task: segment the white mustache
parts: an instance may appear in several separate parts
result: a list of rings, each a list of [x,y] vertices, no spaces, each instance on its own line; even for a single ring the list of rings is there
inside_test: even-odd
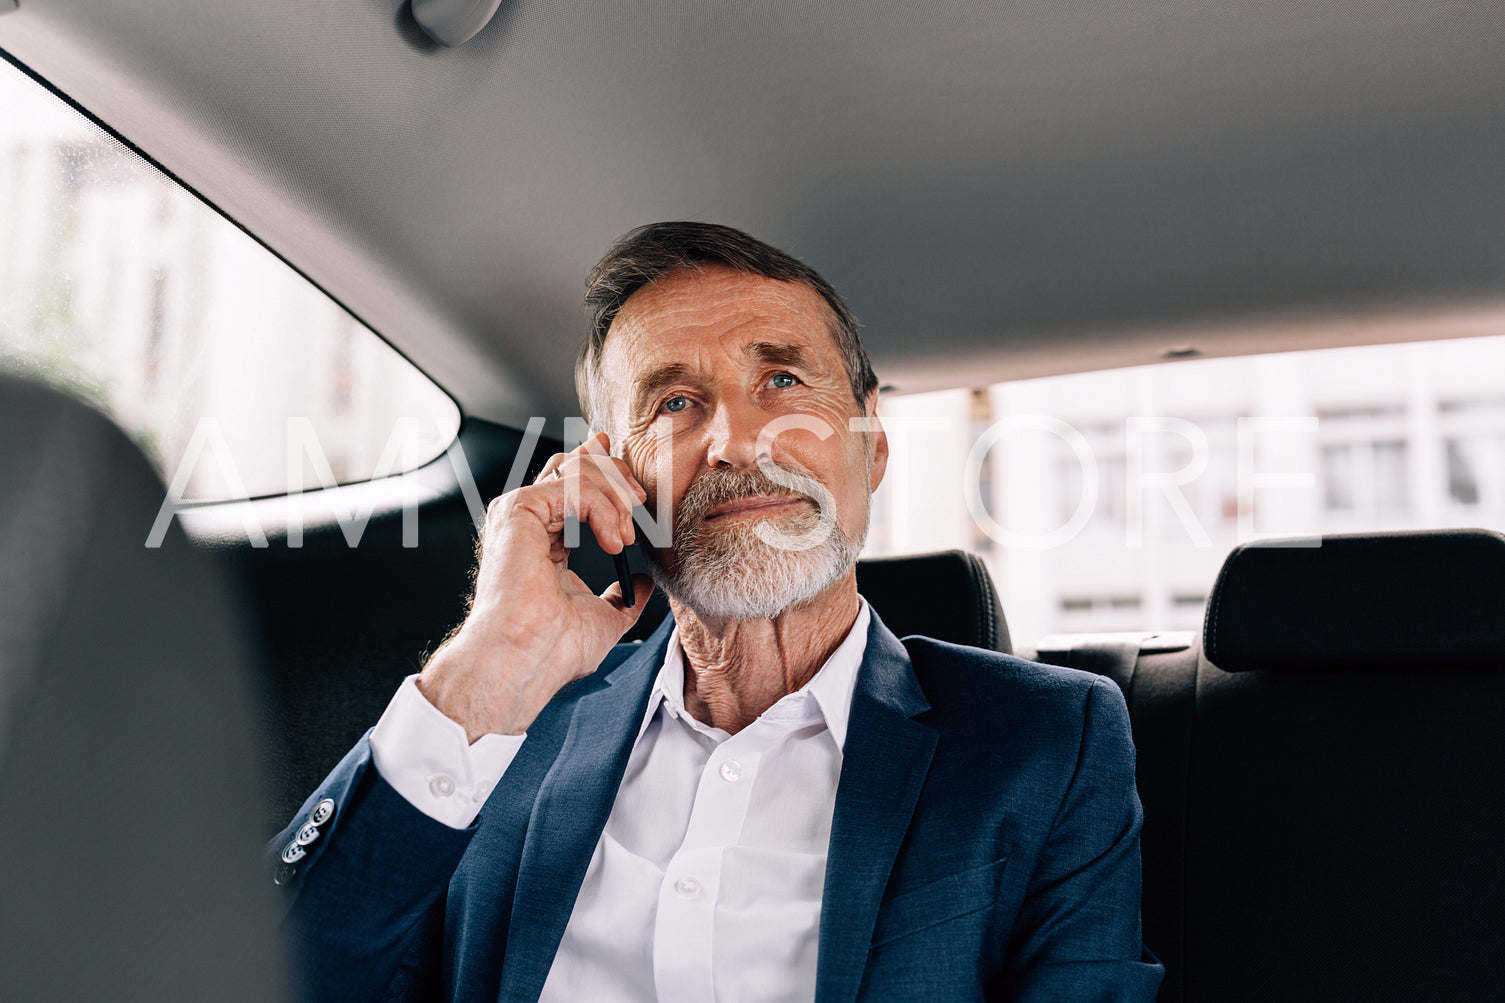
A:
[[[797,498],[809,501],[824,513],[830,510],[830,495],[823,485],[809,474],[764,460],[764,469],[734,470],[709,470],[697,477],[686,491],[675,519],[676,533],[691,533],[704,522],[711,511],[720,506],[743,499],[764,496]],[[777,479],[764,472],[769,466],[778,472]]]

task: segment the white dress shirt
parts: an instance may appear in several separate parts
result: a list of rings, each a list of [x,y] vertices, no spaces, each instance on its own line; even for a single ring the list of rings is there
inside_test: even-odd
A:
[[[540,998],[543,1003],[659,1001],[809,1001],[814,996],[819,922],[828,842],[852,693],[865,652],[870,613],[864,600],[848,636],[806,685],[781,699],[735,736],[696,721],[684,707],[685,665],[677,630],[672,634],[613,807],[591,860]],[[487,736],[467,746],[463,728],[430,705],[410,678],[403,683],[372,735],[373,760],[381,776],[414,806],[453,828],[468,826],[522,744],[522,737]]]

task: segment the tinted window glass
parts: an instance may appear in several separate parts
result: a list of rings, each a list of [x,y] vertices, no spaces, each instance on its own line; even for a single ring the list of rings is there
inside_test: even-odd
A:
[[[961,547],[982,555],[996,577],[1014,638],[1027,646],[1052,633],[1198,629],[1207,594],[1229,549],[1252,534],[1285,536],[1470,525],[1505,530],[1505,336],[1185,362],[1001,384],[978,389],[885,398],[879,410],[890,422],[891,463],[875,503],[868,555]],[[969,492],[997,530],[989,535],[966,502]],[[967,461],[981,438],[984,451]]]
[[[169,482],[182,473],[190,500],[282,493],[289,488],[289,452],[302,464],[304,486],[360,480],[420,465],[442,452],[457,432],[460,414],[451,400],[399,354],[285,263],[126,147],[8,63],[0,62],[0,314],[0,365],[58,384],[109,413],[146,450]]]

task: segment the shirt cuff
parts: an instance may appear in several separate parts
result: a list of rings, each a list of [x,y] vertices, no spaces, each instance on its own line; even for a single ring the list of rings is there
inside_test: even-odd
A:
[[[429,817],[458,830],[468,827],[476,818],[488,796],[514,758],[526,736],[487,734],[469,745],[464,728],[433,706],[416,686],[417,674],[405,678],[369,737],[373,762],[380,776],[408,802]]]

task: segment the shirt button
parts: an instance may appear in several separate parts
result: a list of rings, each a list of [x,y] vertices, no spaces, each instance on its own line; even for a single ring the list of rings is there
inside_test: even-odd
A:
[[[728,760],[721,765],[720,770],[720,774],[724,780],[731,782],[735,782],[739,780],[741,775],[741,770],[740,763],[735,760]]]
[[[447,798],[453,795],[456,786],[453,778],[446,774],[441,773],[430,779],[429,788],[434,797]]]
[[[676,883],[675,888],[678,894],[682,897],[688,899],[695,898],[699,893],[701,889],[701,885],[699,881],[692,877],[683,877]]]
[[[473,795],[474,802],[484,802],[490,792],[490,787],[484,783],[476,785]]]

